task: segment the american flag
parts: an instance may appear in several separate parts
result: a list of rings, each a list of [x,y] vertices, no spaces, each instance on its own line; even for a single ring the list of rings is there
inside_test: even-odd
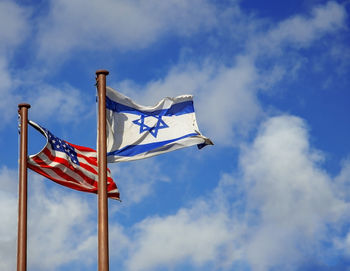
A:
[[[30,124],[47,138],[47,142],[44,148],[38,153],[34,155],[30,155],[28,161],[28,167],[38,173],[55,182],[73,189],[86,192],[97,193],[98,189],[97,182],[98,177],[97,172],[97,155],[96,151],[90,148],[72,144],[55,136],[49,131],[32,121],[29,121]],[[119,200],[119,191],[111,176],[110,170],[107,168],[107,187],[108,197],[110,198]]]

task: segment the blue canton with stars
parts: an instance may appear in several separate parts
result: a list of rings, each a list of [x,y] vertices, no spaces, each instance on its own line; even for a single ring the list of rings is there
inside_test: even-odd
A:
[[[60,139],[52,134],[52,133],[45,129],[45,130],[48,135],[48,140],[51,145],[52,149],[53,149],[56,151],[60,151],[65,153],[70,159],[72,163],[79,165],[79,160],[78,162],[77,154],[74,147],[70,145],[63,140]]]
[[[139,134],[140,132],[140,134],[146,131],[149,131],[152,136],[156,138],[158,134],[159,129],[162,129],[170,127],[162,120],[162,116],[158,115],[149,115],[141,114],[140,119],[134,120],[133,123],[140,126]],[[149,117],[156,118],[157,120],[157,122],[155,126],[151,127],[145,124],[145,119]]]

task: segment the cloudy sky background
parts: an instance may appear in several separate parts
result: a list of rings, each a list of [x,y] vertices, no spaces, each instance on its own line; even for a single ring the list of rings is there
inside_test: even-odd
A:
[[[349,1],[264,1],[152,0],[148,1],[90,0],[20,1],[0,0],[0,183],[0,270],[14,270],[16,265],[18,157],[17,107],[20,102],[30,103],[29,117],[62,138],[76,144],[95,148],[96,136],[95,70],[108,69],[107,84],[144,105],[153,105],[166,96],[193,94],[199,127],[215,144],[199,151],[194,147],[139,161],[109,165],[120,190],[122,202],[109,201],[110,231],[110,270],[257,270],[346,270],[350,264],[350,97],[350,62]],[[61,187],[29,171],[28,270],[97,270],[97,197]],[[29,128],[29,154],[37,153],[45,143],[41,135]]]

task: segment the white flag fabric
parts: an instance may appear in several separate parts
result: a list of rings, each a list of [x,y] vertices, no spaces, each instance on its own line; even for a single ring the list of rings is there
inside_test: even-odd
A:
[[[106,108],[107,130],[107,158],[108,162],[116,162],[136,160],[153,156],[185,147],[196,145],[201,148],[207,145],[212,145],[211,140],[203,136],[199,131],[196,120],[193,103],[193,97],[190,95],[183,95],[173,98],[168,97],[161,100],[157,105],[152,107],[139,105],[124,95],[116,91],[109,87],[106,87]]]

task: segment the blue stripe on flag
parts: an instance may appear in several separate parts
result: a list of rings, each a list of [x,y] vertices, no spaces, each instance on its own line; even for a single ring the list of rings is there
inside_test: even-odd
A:
[[[164,141],[145,144],[139,145],[130,145],[126,146],[119,150],[112,151],[107,153],[107,156],[113,156],[111,155],[120,156],[126,156],[128,157],[135,156],[142,153],[150,151],[157,151],[157,148],[161,147],[168,144],[182,139],[185,138],[198,135],[197,133],[191,133],[184,136],[177,138],[169,140]]]
[[[116,102],[107,97],[106,98],[106,108],[113,111],[117,113],[126,113],[140,115],[142,114],[150,116],[155,116],[153,115],[162,116],[169,116],[176,115],[176,116],[189,113],[193,113],[194,112],[193,101],[187,101],[179,103],[174,104],[170,107],[171,108],[152,111],[146,111],[138,110],[132,107],[127,106]]]

